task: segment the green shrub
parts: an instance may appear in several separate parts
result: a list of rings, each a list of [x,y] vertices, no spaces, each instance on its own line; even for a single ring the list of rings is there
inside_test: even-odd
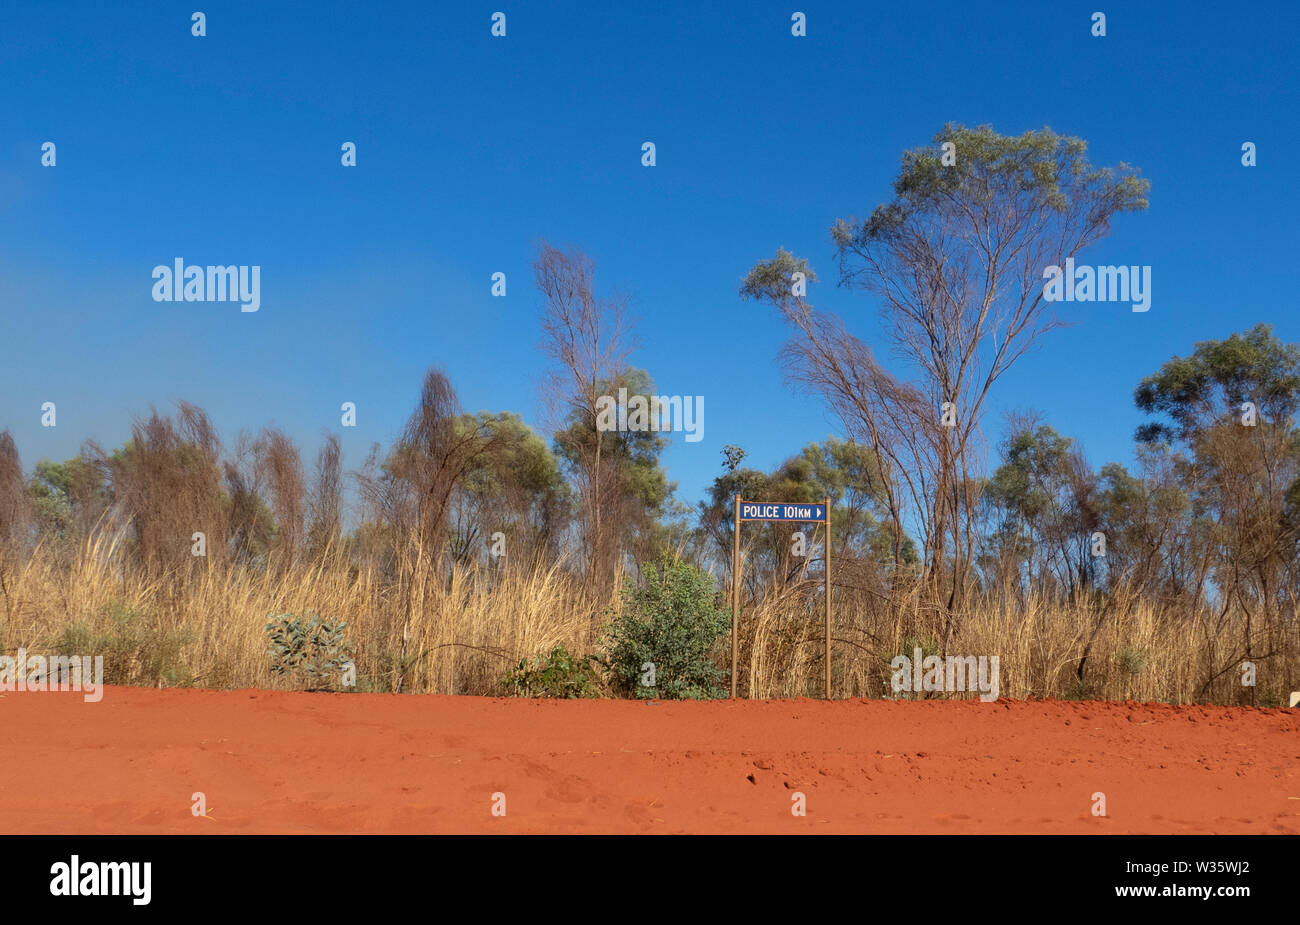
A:
[[[716,593],[711,576],[687,562],[673,561],[665,555],[658,563],[642,567],[643,586],[629,578],[623,590],[623,612],[614,618],[603,641],[602,664],[609,670],[614,688],[641,699],[711,699],[727,695],[721,683],[728,675],[710,658],[717,643],[730,629],[730,614],[716,606]]]
[[[1119,650],[1115,657],[1115,663],[1125,674],[1134,675],[1139,673],[1145,668],[1147,661],[1147,655],[1142,650],[1132,647],[1124,647]]]
[[[102,630],[87,622],[75,622],[65,626],[60,634],[51,641],[56,655],[103,656],[104,683],[116,685],[151,686],[190,686],[194,680],[192,669],[182,662],[182,649],[194,640],[190,634],[182,630],[168,630],[143,610],[119,601],[113,601],[106,605],[101,613]]]
[[[502,681],[512,696],[552,698],[586,698],[598,696],[597,680],[590,663],[592,656],[580,659],[570,654],[563,645],[557,645],[546,655],[536,655],[531,659],[522,659],[518,664]]]
[[[353,646],[344,633],[346,621],[326,622],[312,614],[307,622],[288,613],[272,619],[265,627],[270,641],[271,670],[274,674],[290,676],[309,690],[330,690],[336,681],[353,661]]]

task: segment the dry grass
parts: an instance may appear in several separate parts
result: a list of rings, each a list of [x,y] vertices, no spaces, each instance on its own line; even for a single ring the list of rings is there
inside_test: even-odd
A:
[[[98,531],[70,556],[43,545],[8,574],[4,587],[5,649],[45,652],[80,643],[104,651],[109,682],[152,685],[188,684],[223,688],[284,686],[271,672],[264,626],[271,615],[314,613],[348,623],[347,633],[356,645],[359,690],[393,691],[401,674],[403,691],[491,695],[502,694],[501,678],[518,660],[561,644],[576,654],[593,652],[614,598],[595,599],[584,581],[560,563],[530,570],[457,566],[444,581],[429,582],[414,605],[403,648],[406,588],[349,558],[335,545],[310,562],[282,571],[205,563],[185,574],[149,577],[129,565],[121,535]],[[1204,617],[1171,612],[1145,601],[1111,599],[1109,612],[1030,598],[1027,602],[985,599],[956,621],[947,654],[999,656],[1001,696],[1120,699],[1285,705],[1288,692],[1300,685],[1300,666],[1287,656],[1259,657],[1256,689],[1240,684],[1244,633],[1239,619],[1229,615],[1215,634]],[[823,683],[823,602],[816,581],[746,601],[742,614],[740,690],[752,697],[820,696]],[[903,607],[837,591],[833,620],[833,692],[836,697],[888,697],[891,658],[920,646],[935,651],[935,627]],[[1252,650],[1297,652],[1294,624],[1289,639],[1253,640]],[[1077,669],[1088,652],[1082,680]]]
[[[52,651],[72,627],[85,638],[112,639],[128,621],[143,634],[175,644],[175,677],[186,683],[224,688],[281,686],[282,682],[271,674],[265,625],[271,615],[312,613],[347,622],[347,633],[356,646],[359,690],[394,690],[399,666],[404,597],[397,588],[331,550],[315,562],[283,572],[205,563],[184,577],[146,578],[127,566],[120,541],[98,532],[68,562],[42,546],[10,577],[5,594],[14,616],[5,627],[6,650]],[[499,680],[518,659],[561,643],[580,653],[592,649],[603,605],[587,598],[581,585],[558,565],[533,571],[457,568],[445,584],[429,584],[408,628],[405,691],[488,694],[500,693]],[[172,679],[148,676],[149,658],[137,657],[138,666],[105,666],[120,682],[152,685]]]
[[[1256,626],[1249,646],[1256,669],[1256,686],[1243,686],[1241,665],[1246,651],[1244,618],[1230,612],[1219,625],[1207,617],[1120,594],[1102,604],[1075,604],[1032,597],[1023,602],[1005,597],[983,597],[955,619],[945,655],[999,656],[999,696],[1014,698],[1075,698],[1286,706],[1289,692],[1300,686],[1300,633],[1293,619],[1269,639]],[[747,603],[742,615],[742,689],[757,697],[820,696],[824,686],[824,614],[820,587],[790,588]],[[921,647],[926,655],[937,653],[940,635],[934,623],[908,613],[909,607],[887,607],[849,595],[836,594],[832,623],[832,690],[835,697],[890,697],[891,660]],[[972,697],[970,693],[924,695]]]

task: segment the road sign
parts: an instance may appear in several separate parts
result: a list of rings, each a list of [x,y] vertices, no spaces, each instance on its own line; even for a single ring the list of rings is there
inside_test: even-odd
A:
[[[737,666],[739,654],[739,639],[741,588],[741,571],[740,526],[742,522],[767,522],[776,521],[824,523],[825,527],[824,569],[825,573],[825,647],[824,651],[825,669],[825,699],[831,699],[831,524],[829,518],[831,499],[819,504],[798,504],[782,502],[745,502],[737,496],[734,503],[734,537],[732,579],[732,619],[731,698],[737,697]]]
[[[826,522],[827,505],[823,503],[813,504],[803,504],[759,502],[740,502],[739,507],[739,521],[775,521]]]

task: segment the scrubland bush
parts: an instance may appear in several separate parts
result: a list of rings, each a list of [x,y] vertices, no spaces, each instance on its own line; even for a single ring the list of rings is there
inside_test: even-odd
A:
[[[557,645],[545,656],[537,655],[530,659],[522,659],[503,681],[503,685],[512,696],[547,698],[586,698],[599,696],[598,680],[591,664],[591,656],[581,658],[571,655],[563,645]]]
[[[613,620],[604,642],[603,664],[608,668],[616,690],[643,699],[705,699],[726,696],[722,683],[727,676],[712,658],[719,640],[730,630],[730,616],[716,605],[717,591],[711,576],[689,563],[664,557],[642,569],[642,582],[628,578],[623,594],[623,609]]]
[[[345,634],[346,621],[328,622],[312,614],[307,620],[288,614],[272,618],[265,628],[270,641],[271,673],[284,676],[312,690],[337,688],[342,682],[342,676],[347,669],[354,666],[352,660],[354,646]]]

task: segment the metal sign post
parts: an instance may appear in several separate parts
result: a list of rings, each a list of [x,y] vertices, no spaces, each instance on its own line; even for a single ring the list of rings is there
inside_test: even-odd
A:
[[[746,502],[737,496],[734,509],[734,538],[733,551],[731,697],[737,697],[737,667],[739,648],[739,615],[741,594],[740,525],[742,521],[777,522],[808,522],[825,524],[825,698],[831,699],[831,634],[830,630],[831,592],[830,572],[831,566],[831,524],[830,520],[831,498],[827,498],[824,503],[796,504],[781,502]]]

